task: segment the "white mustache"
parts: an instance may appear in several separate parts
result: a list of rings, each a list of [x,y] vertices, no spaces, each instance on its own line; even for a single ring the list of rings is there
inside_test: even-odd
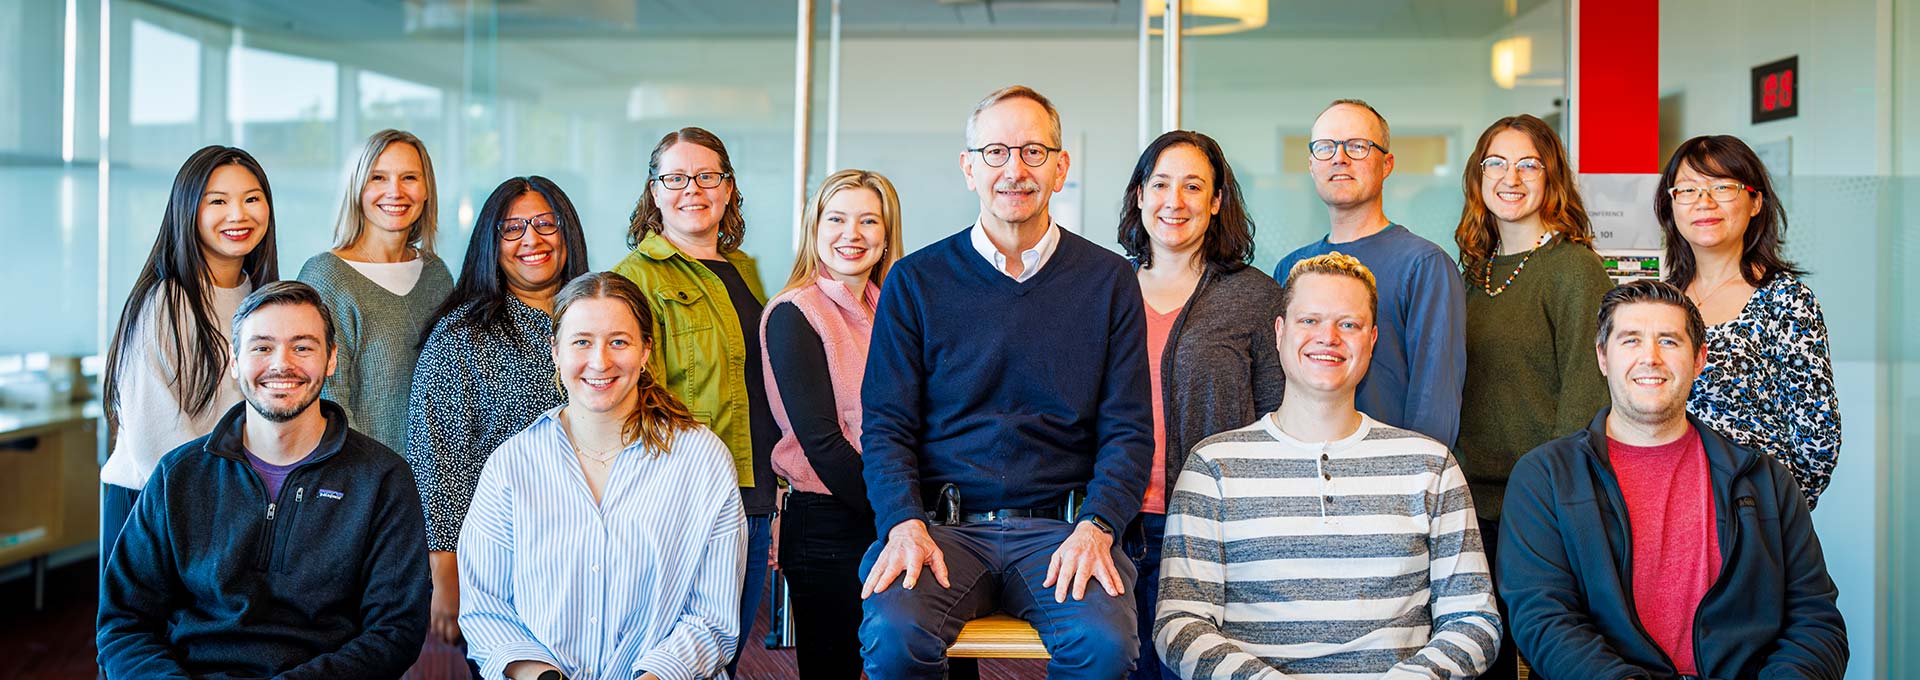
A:
[[[1000,181],[994,185],[994,190],[1000,192],[1038,192],[1042,189],[1038,182],[1030,179],[1020,180],[1015,180],[1010,179]]]

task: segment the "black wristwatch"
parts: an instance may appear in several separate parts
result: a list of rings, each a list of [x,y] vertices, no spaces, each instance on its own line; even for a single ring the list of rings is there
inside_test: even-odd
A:
[[[1092,523],[1097,528],[1110,536],[1116,535],[1115,529],[1105,520],[1094,514],[1087,514],[1080,520]]]
[[[547,670],[539,675],[536,680],[567,680],[567,678],[560,670]]]

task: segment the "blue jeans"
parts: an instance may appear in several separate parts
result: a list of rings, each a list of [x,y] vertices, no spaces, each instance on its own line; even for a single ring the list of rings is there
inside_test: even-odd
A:
[[[727,668],[728,677],[735,677],[740,658],[749,639],[760,606],[765,597],[765,589],[771,540],[771,514],[748,515],[746,519],[748,534],[745,577],[741,602],[739,636],[734,655]]]
[[[1123,544],[1138,573],[1135,589],[1138,607],[1139,660],[1129,676],[1130,680],[1180,680],[1173,670],[1162,665],[1158,657],[1153,637],[1159,589],[1158,581],[1166,519],[1164,514],[1141,512],[1125,533]]]
[[[908,678],[940,679],[947,669],[946,651],[966,622],[1001,610],[1029,622],[1037,629],[1051,656],[1047,669],[1049,679],[1070,678],[1116,680],[1127,675],[1138,652],[1133,565],[1115,543],[1110,554],[1125,586],[1122,596],[1110,597],[1097,581],[1089,581],[1084,599],[1055,603],[1053,589],[1043,586],[1051,557],[1074,527],[1060,520],[1014,518],[959,526],[932,526],[928,532],[943,554],[952,587],[944,589],[924,568],[913,591],[905,588],[900,580],[864,601],[860,636],[866,673],[873,680]],[[865,554],[859,571],[863,576],[871,570],[885,544],[877,541]]]

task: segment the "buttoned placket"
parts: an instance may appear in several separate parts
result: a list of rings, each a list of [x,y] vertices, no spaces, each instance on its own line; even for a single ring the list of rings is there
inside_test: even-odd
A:
[[[1332,442],[1324,442],[1316,462],[1319,481],[1320,509],[1322,524],[1326,526],[1330,526],[1338,523],[1337,517],[1329,515],[1329,508],[1335,504],[1333,496],[1335,486],[1331,474],[1331,463],[1330,454]]]

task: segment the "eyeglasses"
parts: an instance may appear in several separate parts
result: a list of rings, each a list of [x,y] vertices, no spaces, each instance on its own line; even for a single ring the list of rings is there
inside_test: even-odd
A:
[[[1390,153],[1387,149],[1369,140],[1361,138],[1354,138],[1342,141],[1329,139],[1314,140],[1310,142],[1308,148],[1311,156],[1316,159],[1324,161],[1333,159],[1337,150],[1344,147],[1347,157],[1352,160],[1360,160],[1366,158],[1370,153],[1372,149],[1378,149],[1383,153]]]
[[[503,219],[498,226],[499,232],[502,239],[509,242],[519,240],[530,227],[538,235],[551,235],[557,232],[559,228],[555,215],[549,212],[526,218],[515,218]]]
[[[1678,186],[1670,187],[1667,191],[1675,204],[1686,205],[1698,202],[1703,194],[1710,195],[1717,202],[1726,202],[1734,200],[1743,192],[1752,193],[1758,193],[1755,189],[1742,183],[1718,183],[1705,187],[1686,187]]]
[[[709,172],[704,172],[693,175],[677,173],[654,176],[650,179],[657,181],[669,190],[682,190],[686,188],[690,181],[701,188],[710,189],[718,187],[721,183],[731,177],[731,173]]]
[[[1525,180],[1537,179],[1544,171],[1544,164],[1540,159],[1531,157],[1523,158],[1510,164],[1506,159],[1498,157],[1487,157],[1481,163],[1484,177],[1488,179],[1500,179],[1507,175],[1510,167],[1517,169],[1519,177]]]
[[[979,153],[988,167],[1001,167],[1006,165],[1014,149],[1018,149],[1023,163],[1030,167],[1041,167],[1052,153],[1062,150],[1060,148],[1050,147],[1040,143],[1031,143],[1016,147],[996,143],[976,148],[970,148],[965,151]]]

